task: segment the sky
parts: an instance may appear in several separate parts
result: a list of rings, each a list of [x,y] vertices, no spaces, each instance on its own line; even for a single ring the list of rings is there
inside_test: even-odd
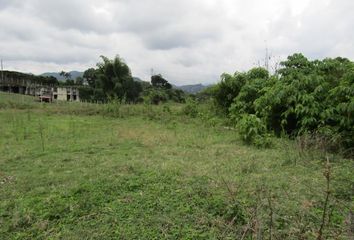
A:
[[[9,0],[0,0],[0,57],[3,61],[5,70],[11,70],[34,73],[69,71],[74,70],[83,71],[96,65],[102,55],[113,58],[117,55],[124,59],[132,71],[132,75],[146,80],[150,79],[151,74],[161,74],[170,82],[178,85],[217,82],[223,72],[245,71],[252,67],[263,65],[267,49],[271,58],[269,67],[273,68],[282,60],[294,53],[300,52],[310,59],[320,59],[340,56],[354,60],[354,0],[164,0]]]

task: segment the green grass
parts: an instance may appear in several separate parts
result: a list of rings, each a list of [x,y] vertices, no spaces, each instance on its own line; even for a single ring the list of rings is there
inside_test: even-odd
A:
[[[316,239],[322,220],[326,181],[323,175],[325,160],[323,154],[312,151],[301,152],[291,140],[275,139],[275,145],[269,149],[260,149],[243,145],[236,132],[218,125],[214,127],[197,118],[189,118],[180,114],[181,106],[169,105],[165,106],[125,105],[114,106],[73,103],[44,104],[32,102],[30,97],[25,105],[14,96],[0,94],[0,155],[0,239],[242,239]],[[353,181],[353,161],[336,155],[327,155],[331,162],[331,179],[330,211],[327,215],[323,236],[328,239],[348,239],[349,225],[346,221],[353,206],[352,195]]]

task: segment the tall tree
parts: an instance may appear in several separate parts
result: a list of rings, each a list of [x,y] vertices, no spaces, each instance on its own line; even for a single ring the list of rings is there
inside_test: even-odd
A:
[[[139,83],[134,81],[132,77],[131,72],[127,64],[118,56],[111,60],[104,56],[101,56],[103,62],[97,64],[98,68],[97,75],[100,82],[102,86],[103,91],[107,96],[109,98],[116,98],[120,100],[124,100],[128,102],[136,102],[142,89]]]

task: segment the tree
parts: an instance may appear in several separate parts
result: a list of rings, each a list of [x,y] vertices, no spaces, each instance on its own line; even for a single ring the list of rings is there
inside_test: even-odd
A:
[[[118,56],[111,60],[104,56],[101,56],[103,62],[97,64],[98,68],[97,72],[97,76],[100,82],[103,91],[108,98],[116,98],[121,101],[124,100],[128,102],[136,102],[142,89],[140,83],[134,81],[132,77],[131,72],[127,64]]]
[[[84,70],[83,77],[84,79],[90,87],[95,88],[96,88],[98,84],[97,71],[97,70],[93,68],[90,68],[85,71]]]
[[[233,75],[225,73],[221,75],[221,80],[212,90],[212,94],[214,98],[217,105],[221,108],[224,113],[228,113],[230,107],[233,102],[234,98],[238,95],[243,85],[246,83],[247,75],[244,73],[235,72]]]
[[[71,73],[69,72],[62,71],[58,74],[61,76],[62,76],[67,80],[71,80]]]
[[[75,81],[71,79],[67,79],[64,84],[70,86],[71,85],[75,85]]]
[[[153,104],[158,104],[163,102],[170,101],[181,103],[185,102],[186,97],[184,92],[182,90],[178,89],[173,89],[171,84],[165,79],[163,78],[161,74],[157,74],[159,75],[153,75],[151,78],[151,84],[144,83],[144,91],[143,93],[145,100]]]
[[[233,103],[231,105],[229,109],[230,116],[236,121],[241,118],[241,115],[246,113],[249,114],[255,114],[255,107],[254,103],[256,99],[257,99],[264,94],[263,89],[268,86],[272,85],[275,79],[274,78],[270,79],[269,76],[269,72],[263,68],[258,67],[252,69],[247,72],[246,77],[246,82],[241,88],[237,96],[233,99]]]
[[[75,85],[83,85],[84,81],[84,79],[82,77],[78,76],[75,80]]]
[[[155,75],[151,76],[151,83],[153,87],[161,88],[166,89],[171,89],[172,87],[172,86],[167,80],[163,78],[161,74],[157,74],[159,75]]]

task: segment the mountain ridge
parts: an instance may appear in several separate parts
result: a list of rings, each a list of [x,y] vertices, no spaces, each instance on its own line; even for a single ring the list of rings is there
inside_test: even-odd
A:
[[[59,72],[46,72],[39,75],[42,76],[52,76],[56,78],[60,81],[64,81],[67,79],[63,76],[61,76]],[[83,72],[73,70],[73,71],[68,72],[71,74],[71,79],[75,80],[78,77],[83,77]]]

